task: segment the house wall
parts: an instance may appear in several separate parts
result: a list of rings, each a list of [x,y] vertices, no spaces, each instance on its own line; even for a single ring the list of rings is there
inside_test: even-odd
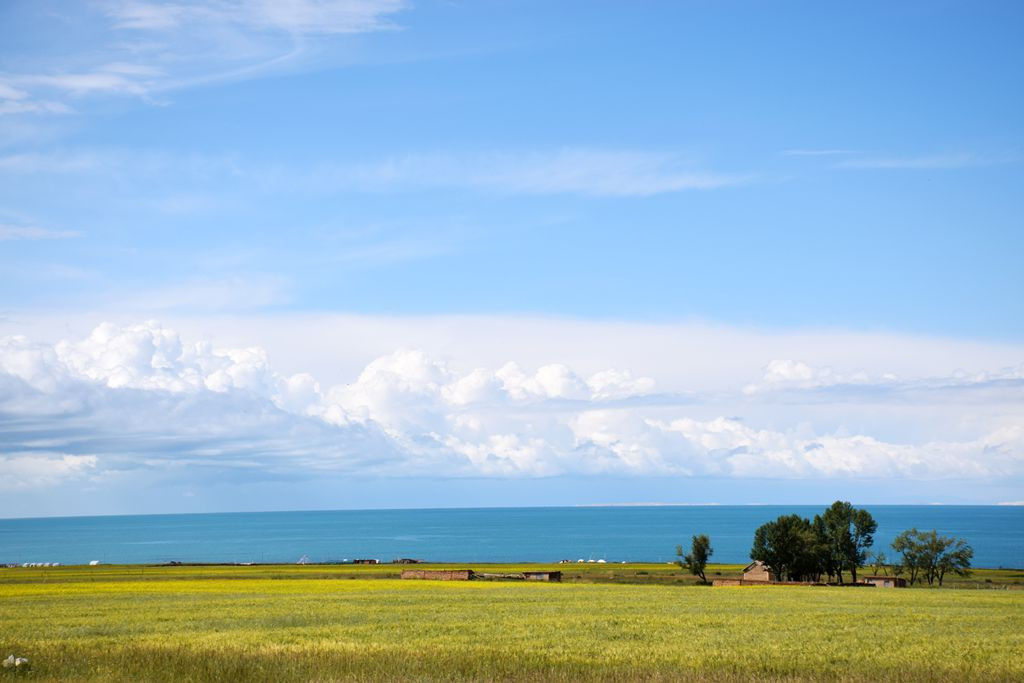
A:
[[[905,585],[905,580],[902,581],[895,577],[872,577],[865,579],[865,582],[875,585],[877,587],[887,588],[904,587]]]
[[[743,578],[744,581],[770,581],[774,579],[771,574],[764,566],[758,566],[744,573]]]
[[[470,570],[420,570],[408,569],[401,572],[401,579],[408,579],[447,580],[451,581],[460,580],[471,580],[474,573]]]
[[[788,581],[784,582],[757,580],[733,579],[715,579],[712,583],[712,587],[729,586],[823,586],[827,586],[823,583]],[[846,584],[851,586],[857,584]]]

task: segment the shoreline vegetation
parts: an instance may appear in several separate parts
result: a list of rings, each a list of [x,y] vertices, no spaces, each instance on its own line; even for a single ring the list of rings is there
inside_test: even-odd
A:
[[[772,587],[708,588],[676,564],[423,565],[417,568],[469,568],[482,572],[548,569],[563,571],[562,583],[519,581],[417,581],[397,579],[405,565],[111,565],[0,569],[0,654],[27,658],[28,668],[0,670],[0,680],[165,681],[251,680],[256,681],[571,681],[670,681],[953,680],[1010,681],[1024,678],[1024,660],[1015,654],[1024,647],[1024,570],[977,570],[940,588],[850,590],[840,587]],[[707,564],[707,577],[738,575],[742,565]]]
[[[335,562],[290,564],[274,563],[190,562],[39,566],[0,566],[0,586],[11,583],[34,582],[146,580],[271,578],[276,579],[399,579],[403,569],[443,570],[469,569],[481,574],[508,574],[544,571],[560,571],[563,583],[702,586],[702,581],[676,562],[668,563],[641,562],[605,563],[590,562],[546,563],[520,563],[395,561],[364,564]],[[979,589],[1024,590],[1024,568],[984,568],[974,567],[969,576],[950,576],[941,587],[918,583],[907,587],[915,589]],[[708,584],[715,579],[741,579],[746,564],[730,563],[708,563],[705,570]],[[843,586],[855,585],[847,572]],[[871,566],[863,566],[859,571],[870,570]]]

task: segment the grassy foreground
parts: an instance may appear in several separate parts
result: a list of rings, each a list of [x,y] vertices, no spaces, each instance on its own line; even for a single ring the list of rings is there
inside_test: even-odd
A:
[[[1024,591],[968,590],[902,590],[778,587],[706,588],[687,585],[563,584],[403,581],[295,567],[98,568],[0,569],[0,658],[13,653],[32,660],[29,673],[0,670],[0,680],[204,681],[209,680],[320,681],[337,680],[808,680],[1024,680]]]

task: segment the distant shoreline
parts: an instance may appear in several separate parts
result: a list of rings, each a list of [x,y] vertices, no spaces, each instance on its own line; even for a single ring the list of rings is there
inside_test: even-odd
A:
[[[76,569],[130,567],[135,568],[181,568],[214,567],[230,568],[343,567],[366,569],[400,568],[413,566],[432,567],[462,567],[471,568],[475,566],[500,567],[526,566],[547,567],[602,567],[678,566],[679,563],[650,560],[624,561],[611,562],[594,560],[561,562],[557,561],[483,561],[421,561],[413,563],[391,562],[364,563],[323,561],[319,562],[221,562],[217,561],[201,562],[175,562],[163,563],[141,562],[115,562],[92,565],[88,563],[26,563],[0,563],[0,569]],[[1024,567],[990,567],[974,566],[971,571],[1024,571]],[[743,567],[744,562],[709,563],[708,568]],[[869,570],[870,566],[866,565],[857,571]]]
[[[0,522],[14,521],[76,519],[135,518],[225,515],[342,513],[417,512],[432,512],[524,510],[562,510],[604,508],[660,508],[664,507],[701,508],[802,508],[827,507],[832,501],[825,500],[821,502],[799,503],[764,503],[674,502],[607,502],[560,505],[509,506],[401,507],[379,508],[267,509],[257,510],[203,511],[120,513],[68,514],[58,514],[35,516],[0,516]],[[862,503],[852,501],[865,509],[910,507],[931,508],[1005,508],[1024,507],[1024,501],[1014,501],[991,503]]]

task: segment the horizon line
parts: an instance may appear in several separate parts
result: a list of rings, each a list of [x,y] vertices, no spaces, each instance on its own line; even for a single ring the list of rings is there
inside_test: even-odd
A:
[[[279,509],[161,512],[72,514],[0,517],[0,521],[110,517],[145,517],[199,515],[278,514],[344,512],[376,512],[506,510],[612,508],[648,507],[652,508],[671,507],[807,507],[829,506],[831,502],[807,503],[728,503],[706,502],[693,503],[683,502],[606,502],[602,503],[586,503],[567,505],[503,505],[416,507]],[[1024,500],[992,503],[944,503],[940,502],[920,503],[855,503],[861,507],[1024,507]]]

